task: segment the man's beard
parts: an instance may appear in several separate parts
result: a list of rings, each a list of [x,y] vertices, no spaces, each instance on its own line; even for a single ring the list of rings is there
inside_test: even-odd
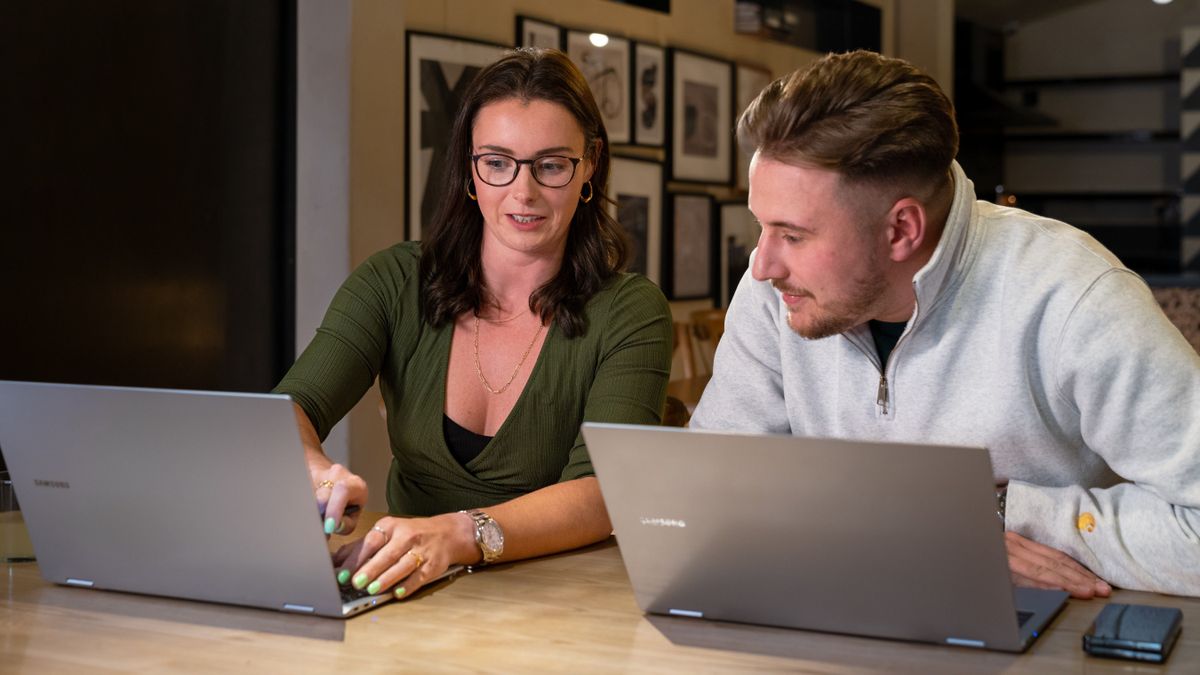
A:
[[[875,264],[867,266],[868,272],[867,276],[857,279],[853,282],[851,295],[846,299],[820,306],[813,302],[814,296],[804,289],[789,288],[773,282],[774,287],[784,293],[810,298],[812,309],[788,313],[788,325],[801,337],[814,340],[828,337],[846,332],[871,318],[871,311],[883,296],[887,288],[886,280]],[[802,318],[808,321],[802,325],[797,321]]]

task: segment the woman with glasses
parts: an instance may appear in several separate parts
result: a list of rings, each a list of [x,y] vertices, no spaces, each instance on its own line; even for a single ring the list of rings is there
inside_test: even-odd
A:
[[[621,272],[629,252],[619,225],[604,210],[610,153],[601,115],[581,73],[560,51],[527,49],[513,52],[480,72],[467,90],[451,133],[444,176],[448,193],[422,243],[402,243],[374,255],[354,272],[336,295],[318,333],[276,390],[293,396],[316,495],[328,533],[351,530],[368,493],[364,480],[326,458],[319,442],[378,378],[384,401],[393,458],[386,488],[390,512],[362,539],[342,549],[335,558],[341,582],[374,593],[409,594],[455,564],[473,565],[520,559],[585,545],[607,537],[612,530],[579,429],[583,420],[658,424],[670,370],[672,321],[663,293],[645,278]]]

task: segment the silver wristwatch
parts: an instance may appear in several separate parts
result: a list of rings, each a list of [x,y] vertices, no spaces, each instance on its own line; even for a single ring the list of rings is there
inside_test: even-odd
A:
[[[475,510],[460,511],[467,514],[474,520],[475,528],[475,540],[482,554],[481,565],[489,564],[495,561],[502,555],[504,547],[504,534],[500,526],[491,516],[480,510]]]

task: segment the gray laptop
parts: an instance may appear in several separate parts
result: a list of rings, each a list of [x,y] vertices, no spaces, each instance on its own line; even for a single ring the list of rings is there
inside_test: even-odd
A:
[[[225,603],[340,618],[354,615],[392,599],[390,592],[374,596],[342,590],[338,585],[304,459],[291,401],[287,396],[49,384],[0,381],[0,450],[8,464],[41,573],[49,581],[60,584]]]
[[[1067,593],[1012,587],[994,495],[994,481],[988,454],[983,448],[909,445],[704,432],[669,428],[585,423],[582,429],[638,604],[645,612],[1019,652],[1025,650],[1064,605]]]

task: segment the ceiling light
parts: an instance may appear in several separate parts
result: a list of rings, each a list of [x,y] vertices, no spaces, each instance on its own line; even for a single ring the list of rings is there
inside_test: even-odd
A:
[[[601,33],[591,33],[589,36],[589,41],[596,47],[600,48],[605,47],[609,41],[608,35]]]

